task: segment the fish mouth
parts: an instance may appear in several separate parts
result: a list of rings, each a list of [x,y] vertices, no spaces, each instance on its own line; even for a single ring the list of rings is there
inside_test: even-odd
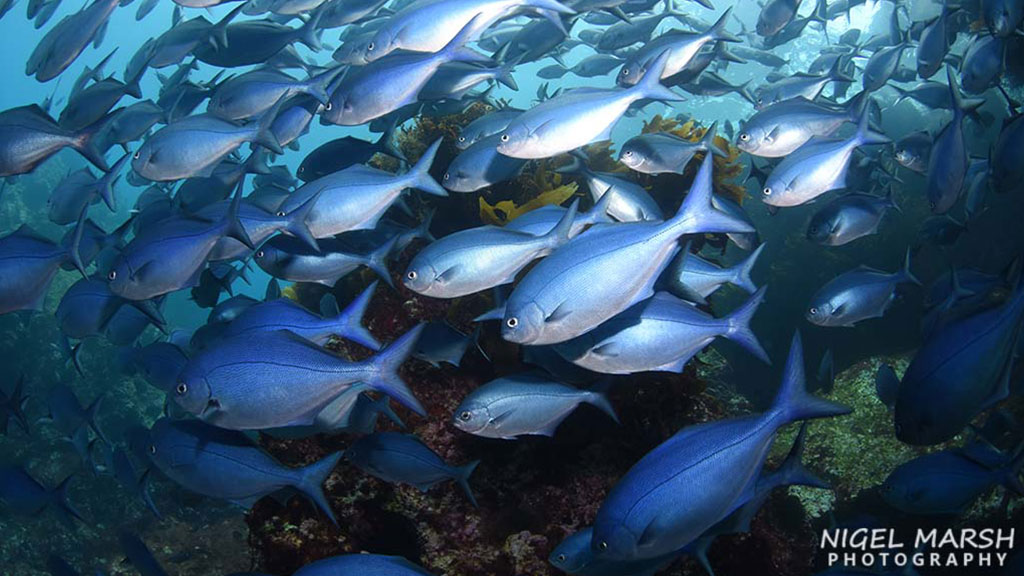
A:
[[[199,416],[202,417],[206,417],[210,411],[214,412],[219,411],[221,406],[219,400],[211,396],[208,399]]]

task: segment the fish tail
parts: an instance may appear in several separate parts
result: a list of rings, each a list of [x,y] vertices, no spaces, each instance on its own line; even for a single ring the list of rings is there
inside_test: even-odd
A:
[[[92,124],[84,128],[73,136],[71,146],[74,149],[87,160],[99,169],[105,172],[110,170],[108,163],[104,157],[105,151],[100,148],[99,143],[101,139],[97,137],[102,132],[109,120],[117,113],[113,112],[106,115]]]
[[[69,525],[73,525],[72,519],[76,519],[84,523],[84,519],[74,506],[70,502],[67,492],[74,475],[69,475],[55,488],[50,493],[51,499],[51,503],[63,522]]]
[[[555,172],[562,174],[582,174],[586,169],[585,161],[587,160],[585,153],[580,148],[569,152],[570,162],[562,166],[555,168]]]
[[[481,14],[477,14],[467,23],[463,27],[437,54],[443,58],[443,61],[453,62],[457,61],[462,62],[476,62],[483,63],[490,62],[491,58],[467,47],[466,44],[474,39],[472,38],[479,33],[478,25],[483,19]]]
[[[814,397],[808,394],[805,387],[806,383],[803,352],[800,334],[798,330],[794,335],[789,355],[783,374],[781,387],[772,409],[777,415],[778,426],[802,420],[822,418],[844,415],[852,412],[850,408],[827,400]]]
[[[856,80],[845,72],[845,60],[840,56],[835,60],[826,75],[833,81],[844,82],[853,82]]]
[[[607,392],[608,384],[603,385],[591,390],[585,401],[596,407],[609,416],[616,424],[620,424],[620,420],[613,406],[607,396]]]
[[[514,91],[518,91],[518,85],[512,75],[515,67],[519,62],[517,60],[508,63],[500,67],[495,78],[497,82],[505,86]]]
[[[425,325],[421,323],[401,336],[382,351],[373,357],[370,361],[376,368],[376,374],[368,384],[374,389],[391,397],[411,410],[422,416],[426,416],[426,410],[398,374],[400,367],[411,354]]]
[[[723,150],[714,142],[717,134],[717,121],[715,121],[706,130],[699,143],[704,149],[715,156],[723,157],[727,157],[730,155],[725,151]]]
[[[434,142],[430,146],[416,163],[409,171],[407,175],[410,181],[408,186],[435,196],[448,197],[447,191],[430,175],[429,171],[433,163],[437,152],[443,140],[440,138]]]
[[[752,294],[757,291],[757,287],[752,280],[750,275],[765,245],[763,242],[740,264],[734,268],[735,273],[730,283]]]
[[[238,216],[242,198],[245,179],[243,175],[238,184],[228,210],[220,224],[223,236],[234,238],[243,244],[251,250],[255,250],[255,247],[240,220]]]
[[[806,442],[807,423],[803,422],[798,434],[786,458],[778,469],[769,476],[772,487],[777,487],[795,485],[807,486],[828,489],[830,484],[820,478],[804,466],[802,458]]]
[[[905,254],[904,265],[900,272],[900,282],[909,282],[919,286],[921,286],[921,282],[911,273],[911,252],[909,247],[908,247]]]
[[[545,236],[549,243],[552,250],[568,241],[577,212],[579,200],[575,199],[555,227],[548,232]]]
[[[339,66],[330,69],[312,78],[306,83],[305,88],[306,92],[322,104],[327,104],[330,99],[329,88],[335,79],[344,71],[344,67]]]
[[[116,211],[116,199],[114,195],[114,186],[120,177],[120,173],[124,166],[130,158],[130,154],[125,153],[97,183],[97,192],[111,211]]]
[[[378,413],[382,414],[402,429],[406,428],[404,423],[391,407],[389,397],[385,395],[373,401],[373,407]]]
[[[84,278],[89,278],[86,268],[86,264],[81,257],[81,242],[85,228],[85,223],[89,206],[87,205],[83,207],[72,233],[72,239],[71,244],[68,250],[67,258],[71,262]]]
[[[420,238],[429,242],[435,241],[436,239],[430,231],[431,224],[436,212],[436,208],[429,208],[427,211],[422,222],[415,228],[415,235]]]
[[[394,288],[394,283],[388,265],[388,260],[397,240],[397,236],[392,238],[377,248],[366,257],[365,265],[373,271],[391,287]]]
[[[873,130],[870,125],[870,98],[868,98],[867,103],[861,113],[858,123],[857,131],[854,137],[854,141],[861,145],[886,144],[892,142],[887,136]]]
[[[343,337],[378,352],[383,345],[362,325],[363,318],[374,294],[378,281],[374,281],[347,306],[335,319],[339,332]]]
[[[659,82],[665,69],[668,59],[669,53],[666,49],[658,56],[639,81],[632,89],[638,95],[638,99],[652,99],[667,102],[684,100],[684,98]]]
[[[314,237],[307,224],[307,219],[310,213],[315,206],[323,190],[322,189],[309,198],[298,207],[285,215],[286,220],[285,230],[288,234],[299,239],[318,252],[319,252],[319,246],[316,238]]]
[[[391,120],[385,130],[380,137],[376,144],[377,149],[382,153],[393,157],[408,164],[408,161],[403,153],[394,143],[395,132],[397,128],[397,124],[395,120]]]
[[[320,37],[321,33],[319,25],[323,13],[323,9],[313,11],[312,17],[306,23],[296,30],[297,40],[315,52],[318,52],[323,49]]]
[[[732,7],[729,7],[707,31],[707,35],[714,41],[737,42],[742,41],[739,37],[724,29],[729,17],[731,14]]]
[[[902,209],[897,203],[894,196],[894,187],[891,183],[888,187],[887,191],[883,199],[887,207],[892,209],[899,213],[903,213]]]
[[[256,131],[252,138],[252,143],[262,146],[271,152],[279,155],[284,153],[281,147],[276,135],[272,130],[274,122],[287,99],[287,95],[282,95],[274,105],[261,116],[256,127]]]
[[[727,318],[728,329],[725,335],[728,339],[732,340],[740,345],[752,354],[766,363],[771,363],[769,358],[750,326],[750,322],[764,298],[766,287],[761,287],[741,306],[730,314]]]
[[[711,203],[712,189],[712,155],[706,155],[679,210],[669,223],[676,231],[678,236],[695,233],[748,233],[756,231],[749,223],[713,208]]]
[[[151,469],[146,469],[143,473],[139,481],[139,490],[141,498],[146,506],[158,519],[162,519],[162,516],[155,504],[149,491],[149,481]]]
[[[342,457],[342,452],[335,453],[298,470],[299,480],[295,488],[300,491],[313,501],[315,505],[321,509],[337,527],[337,520],[323,491],[323,484],[332,472]]]
[[[475,460],[464,465],[454,469],[454,478],[458,484],[462,489],[473,506],[479,508],[478,503],[468,483],[469,478],[481,461]]]

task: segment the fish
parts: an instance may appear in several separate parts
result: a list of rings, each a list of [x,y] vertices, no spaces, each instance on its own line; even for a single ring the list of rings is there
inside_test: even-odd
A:
[[[715,421],[684,428],[638,461],[618,482],[607,495],[595,518],[591,548],[596,558],[602,560],[627,560],[651,558],[678,550],[734,511],[737,500],[743,501],[755,490],[764,459],[779,428],[789,423],[803,420],[841,416],[851,411],[844,406],[806,394],[801,340],[798,332],[793,339],[783,376],[781,388],[772,407],[761,414]],[[717,481],[710,484],[699,480],[713,477]]]
[[[285,200],[280,209],[289,213],[315,196],[316,200],[305,222],[314,238],[327,238],[347,231],[373,229],[387,210],[394,204],[405,189],[414,188],[435,196],[447,197],[447,192],[429,173],[442,140],[433,143],[406,173],[397,175],[364,165],[355,165],[309,182],[300,187]]]
[[[157,307],[150,301],[127,301],[112,293],[105,279],[101,277],[80,279],[64,292],[54,313],[63,334],[70,338],[80,339],[102,334],[115,314],[125,305],[135,306],[142,313],[156,326],[163,327],[165,321]]]
[[[107,276],[111,292],[127,300],[146,300],[165,294],[196,285],[211,252],[222,238],[230,236],[252,249],[253,245],[238,218],[242,186],[240,185],[230,208],[222,220],[212,223],[203,222],[182,217],[171,217],[139,233],[124,247]]]
[[[708,298],[726,284],[734,285],[752,295],[758,288],[749,276],[766,244],[761,244],[741,262],[729,267],[721,267],[686,249],[675,259],[666,271],[669,292],[679,297],[698,303],[705,303]]]
[[[328,89],[342,70],[336,66],[301,82],[279,71],[258,69],[235,76],[218,85],[207,106],[207,112],[224,120],[240,121],[259,117],[271,109],[279,100],[292,98],[299,95],[310,95],[323,105],[331,99]]]
[[[683,71],[697,56],[702,47],[713,42],[740,42],[740,38],[725,30],[725,25],[731,13],[731,6],[711,25],[702,33],[678,30],[673,30],[659,36],[646,44],[639,50],[630,56],[619,71],[615,81],[619,86],[626,87],[641,83],[650,70],[657,68],[659,72],[652,80],[656,82],[661,79],[666,79]],[[661,66],[657,64],[664,55],[664,60]]]
[[[845,61],[839,57],[828,72],[818,75],[799,73],[778,80],[769,84],[762,86],[754,91],[755,106],[759,109],[781,102],[795,98],[800,97],[813,101],[819,97],[827,85],[835,83],[853,82],[853,78],[847,75],[844,71]]]
[[[151,100],[143,100],[113,112],[104,124],[98,139],[102,142],[99,149],[108,149],[113,146],[120,145],[127,151],[127,145],[141,139],[158,123],[164,121],[165,115],[164,110]]]
[[[204,421],[223,428],[249,430],[309,424],[326,405],[357,382],[364,382],[374,389],[390,396],[420,415],[426,414],[422,406],[398,375],[397,370],[411,353],[421,330],[420,326],[409,331],[379,353],[364,361],[350,362],[287,330],[254,333],[222,339],[191,357],[179,376],[173,399],[184,409]]]
[[[319,20],[322,15],[320,11],[314,11],[309,20],[299,28],[294,28],[268,20],[252,20],[227,24],[236,12],[233,11],[214,27],[215,42],[203,42],[203,35],[199,36],[199,41],[192,45],[186,53],[190,52],[200,61],[214,66],[226,68],[262,64],[294,43],[298,42],[315,51],[322,47],[319,37]],[[235,9],[242,10],[244,4]]]
[[[41,311],[50,285],[61,266],[74,262],[85,277],[84,265],[75,246],[68,247],[57,244],[38,234],[25,224],[16,230],[0,238],[0,315],[21,310]]]
[[[860,118],[856,132],[847,139],[813,139],[782,160],[772,171],[767,179],[761,195],[762,201],[769,206],[782,207],[797,206],[811,201],[828,191],[845,187],[850,161],[854,151],[861,146],[883,144],[891,141],[884,135],[870,129],[868,109],[866,107]]]
[[[255,143],[276,154],[284,153],[272,130],[273,122],[284,101],[280,101],[257,121],[241,127],[210,115],[188,116],[170,123],[149,136],[132,156],[132,168],[137,174],[152,181],[169,181],[198,176],[210,177],[219,162],[247,142]]]
[[[874,92],[879,90],[888,83],[895,73],[898,67],[904,51],[908,46],[910,42],[909,38],[904,38],[897,44],[880,48],[873,53],[866,64],[861,78],[863,89],[868,92]]]
[[[1024,19],[1024,4],[1018,0],[983,0],[980,6],[984,21],[990,31],[997,37],[1006,37],[1011,35],[1021,24]]]
[[[365,289],[340,313],[335,313],[333,317],[321,317],[306,310],[286,297],[259,303],[245,309],[238,317],[231,321],[221,335],[222,339],[260,332],[286,330],[320,345],[325,345],[334,334],[375,351],[381,349],[381,343],[362,324],[362,320],[377,287],[376,280]]]
[[[295,489],[310,499],[336,525],[337,520],[322,490],[322,485],[341,459],[342,454],[337,452],[302,468],[287,468],[241,433],[212,426],[199,420],[172,420],[164,416],[154,423],[149,432],[149,453],[154,466],[175,482],[188,490],[210,497],[227,500],[248,509],[263,497],[287,488]]]
[[[321,117],[321,123],[351,126],[363,124],[386,115],[399,109],[403,106],[416,103],[420,93],[443,64],[454,62],[488,62],[486,57],[464,46],[473,36],[476,23],[482,19],[482,15],[477,15],[439,51],[426,53],[407,53],[395,54],[375,60],[346,74],[333,91]]]
[[[77,12],[65,16],[43,36],[30,56],[26,66],[26,75],[34,75],[39,82],[47,82],[57,77],[74,62],[85,48],[89,45],[105,26],[110,15],[119,4],[121,0],[95,0]]]
[[[563,218],[568,209],[550,204],[529,211],[505,223],[504,228],[537,236],[542,236],[551,232]],[[572,222],[572,226],[569,232],[569,238],[573,238],[590,226],[600,223],[610,223],[614,221],[607,214],[609,202],[614,199],[606,193],[587,213],[578,213]]]
[[[418,101],[435,101],[449,99],[460,100],[468,94],[475,87],[484,82],[499,84],[517,92],[518,86],[512,74],[518,62],[513,61],[498,66],[488,67],[479,63],[459,62],[452,62],[442,65],[430,78],[420,91],[417,97]]]
[[[917,48],[917,70],[919,78],[928,79],[935,75],[941,68],[950,46],[955,38],[955,32],[950,38],[950,29],[949,16],[952,11],[949,6],[943,5],[941,13],[929,22],[921,32]]]
[[[894,157],[900,165],[914,172],[921,174],[927,173],[933,138],[927,131],[916,131],[902,138],[896,142],[894,150]]]
[[[603,411],[618,424],[618,417],[604,393],[598,390],[581,390],[553,381],[546,377],[535,373],[521,373],[493,380],[479,387],[463,398],[453,413],[452,422],[457,429],[477,436],[510,440],[526,435],[554,436],[557,428],[580,404],[588,403]]]
[[[630,89],[611,89],[580,88],[562,93],[530,109],[513,119],[501,134],[497,150],[502,154],[516,158],[533,159],[549,157],[578,148],[595,141],[608,140],[615,125],[628,108],[639,100],[648,99],[668,102],[681,101],[681,97],[659,83],[660,73],[664,69],[668,56],[664,54],[659,56],[643,79]]]
[[[719,336],[733,340],[762,361],[768,362],[768,357],[750,327],[750,322],[763,299],[765,289],[761,288],[747,302],[722,319],[715,319],[692,305],[665,292],[659,292],[649,299],[635,305],[601,324],[596,328],[573,339],[556,345],[555,350],[566,359],[581,367],[603,374],[630,374],[648,371],[682,372],[688,361]]]
[[[1024,164],[1020,160],[1021,154],[1024,149],[1024,114],[1018,113],[1004,121],[992,150],[990,160],[990,170],[992,185],[997,189],[1018,189],[1024,184]]]
[[[394,128],[390,127],[376,142],[370,143],[360,139],[348,136],[330,141],[311,151],[303,160],[296,171],[296,176],[304,182],[310,182],[320,178],[343,170],[352,166],[369,162],[377,154],[384,154],[405,162],[404,154],[393,145]]]
[[[963,90],[971,94],[979,94],[996,83],[1005,67],[1006,42],[997,36],[979,36],[968,47],[960,67],[960,83]]]
[[[746,222],[752,230],[755,226],[746,211],[739,203],[727,197],[716,195],[712,195],[711,201],[712,205],[715,209],[730,215],[740,221]],[[733,232],[726,232],[726,237],[739,248],[746,251],[751,251],[761,244],[759,235],[756,231],[751,233]]]
[[[596,327],[604,321],[652,295],[654,282],[679,249],[676,239],[681,235],[702,232],[752,232],[748,224],[711,208],[711,156],[706,155],[688,193],[676,215],[663,222],[629,222],[596,227],[574,238],[532,268],[514,288],[506,303],[502,319],[502,338],[511,342],[530,345],[551,344],[568,340]],[[583,285],[590,287],[584,293],[577,288]]]
[[[963,430],[980,412],[1006,398],[1009,393],[1009,372],[1019,339],[1024,302],[1024,292],[1018,283],[1010,297],[1002,304],[941,323],[928,333],[899,383],[894,409],[894,422],[897,440],[916,446],[930,446],[950,440]]]
[[[437,368],[443,363],[458,367],[470,347],[474,345],[479,349],[480,326],[468,335],[463,333],[445,321],[427,323],[414,351],[412,355],[416,359],[424,361]]]
[[[477,501],[470,488],[468,479],[479,463],[478,460],[456,467],[448,465],[432,450],[414,435],[385,431],[358,438],[344,453],[344,459],[367,473],[386,482],[409,484],[424,492],[440,482],[454,480],[465,493],[472,506],[477,507]]]
[[[947,67],[947,76],[950,94],[953,104],[953,117],[935,137],[929,154],[925,185],[930,208],[934,214],[945,214],[959,198],[967,171],[968,163],[967,145],[963,131],[963,120],[965,112],[977,104],[963,101],[951,67]]]
[[[841,246],[863,237],[876,234],[883,218],[890,211],[902,212],[893,197],[893,188],[890,186],[885,196],[861,193],[852,193],[837,197],[816,211],[809,222],[806,235],[808,239],[822,245],[831,246]]]
[[[137,348],[133,346],[125,348],[121,356],[124,368],[138,370],[146,381],[156,389],[169,394],[173,391],[177,383],[177,377],[188,361],[188,354],[177,343],[158,341]]]
[[[907,283],[920,285],[920,281],[910,271],[910,254],[908,249],[902,270],[889,274],[864,266],[838,275],[827,283],[812,296],[806,315],[808,321],[819,326],[832,327],[851,327],[864,320],[883,317],[896,297],[896,289],[898,285]]]
[[[323,559],[310,563],[297,571],[292,576],[330,576],[334,574],[349,572],[359,574],[379,574],[383,576],[431,576],[426,570],[401,557],[362,553],[336,556]]]
[[[50,221],[59,225],[66,225],[76,222],[85,209],[101,198],[111,211],[116,211],[116,199],[114,195],[114,187],[122,169],[131,155],[125,154],[110,170],[100,178],[96,178],[88,168],[83,168],[71,173],[54,188],[47,200]]]
[[[413,3],[394,14],[376,32],[367,48],[366,57],[369,62],[374,62],[398,50],[425,53],[439,53],[462,33],[465,39],[462,43],[478,39],[481,33],[497,21],[520,12],[538,12],[546,18],[557,18],[557,14],[576,14],[574,10],[555,0],[528,0],[522,3],[511,0],[435,0],[424,3]]]
[[[896,467],[885,480],[880,489],[881,497],[891,506],[909,514],[958,516],[964,514],[974,501],[1000,484],[1018,495],[1024,494],[1024,486],[1019,479],[1021,468],[1024,464],[1024,452],[1008,459],[999,453],[993,467],[979,460],[969,449],[955,449],[936,452],[917,457]]]
[[[42,484],[24,469],[20,467],[5,466],[0,468],[0,499],[11,512],[21,515],[32,516],[41,514],[46,509],[52,509],[64,523],[72,526],[74,518],[85,524],[85,520],[69,500],[67,491],[74,476],[67,476],[62,482],[52,489]]]
[[[513,108],[503,108],[481,116],[460,129],[459,135],[454,143],[459,150],[464,150],[476,143],[490,136],[500,134],[513,119],[524,111]]]
[[[110,169],[97,144],[96,134],[100,131],[102,121],[78,132],[71,132],[61,127],[44,111],[38,105],[27,105],[6,110],[0,113],[0,177],[30,173],[39,165],[64,148],[71,148],[77,151],[92,164],[105,172]]]
[[[778,33],[789,23],[795,18],[801,4],[800,0],[771,0],[763,5],[758,16],[755,29],[758,35],[765,37],[773,36]]]
[[[603,202],[607,195],[605,214],[620,222],[649,221],[659,221],[664,219],[664,215],[659,205],[641,185],[612,173],[592,171],[587,165],[587,158],[580,152],[574,151],[570,153],[572,159],[571,163],[556,169],[559,173],[578,175],[585,180],[592,200],[597,204]]]
[[[463,193],[474,192],[516,178],[527,164],[528,160],[510,157],[498,152],[497,147],[500,142],[500,136],[492,135],[475,143],[462,151],[453,159],[442,179],[442,185],[449,191]]]
[[[772,104],[760,110],[743,122],[736,138],[736,147],[752,155],[768,158],[779,158],[789,155],[813,138],[830,136],[847,122],[855,122],[859,119],[863,100],[859,98],[852,98],[839,108],[824,105],[801,97],[797,97]]]
[[[449,235],[430,244],[413,257],[403,277],[403,286],[417,293],[438,298],[456,298],[514,282],[517,274],[533,261],[550,254],[568,241],[578,205],[574,202],[555,227],[543,235],[536,236],[504,227],[488,226],[467,229]]]
[[[722,158],[729,155],[715,144],[717,123],[712,123],[698,142],[692,142],[670,133],[652,133],[635,136],[622,145],[619,155],[619,161],[635,171],[646,174],[676,173],[681,175],[697,153],[711,154]]]
[[[258,248],[253,255],[258,266],[273,277],[294,282],[313,282],[332,287],[342,278],[362,266],[368,267],[389,285],[393,282],[387,266],[388,259],[394,248],[397,239],[393,238],[367,253],[356,253],[344,242],[344,237],[318,240],[319,250],[312,249],[309,245],[294,238],[280,235],[273,237]]]

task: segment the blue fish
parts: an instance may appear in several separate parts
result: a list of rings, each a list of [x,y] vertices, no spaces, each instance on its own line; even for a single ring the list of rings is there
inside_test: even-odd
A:
[[[308,497],[336,524],[335,517],[321,487],[340,459],[342,453],[335,453],[303,468],[287,468],[268,454],[242,433],[214,427],[197,420],[173,420],[162,418],[154,423],[150,431],[150,459],[159,470],[186,489],[211,497],[228,500],[247,508],[263,497],[287,489],[294,489]]]
[[[737,343],[762,361],[769,362],[767,355],[750,327],[750,322],[763,300],[765,288],[761,288],[744,304],[724,318],[716,319],[690,304],[664,292],[659,292],[648,300],[637,304],[590,331],[566,342],[555,345],[556,351],[566,359],[583,368],[605,374],[630,374],[647,371],[661,371],[682,372],[689,360],[719,337],[725,337]]]
[[[146,506],[158,519],[162,517],[149,493],[149,477],[150,469],[144,470],[141,476],[139,476],[126,451],[119,447],[115,447],[111,452],[111,458],[110,465],[116,478],[123,488],[133,495],[141,499]]]
[[[779,428],[795,421],[836,416],[850,413],[847,407],[809,396],[805,391],[802,345],[798,333],[794,338],[783,375],[782,386],[773,407],[762,414],[716,421],[685,428],[646,455],[626,473],[609,493],[595,517],[592,548],[598,559],[621,560],[653,558],[682,548],[751,498],[765,458]]]
[[[477,507],[477,503],[468,483],[469,477],[480,462],[474,461],[459,467],[450,466],[438,455],[414,435],[394,432],[378,432],[359,439],[345,451],[345,458],[365,472],[387,482],[409,484],[425,492],[438,483],[448,480],[454,480],[461,487],[472,504]]]
[[[977,459],[966,450],[953,449],[927,454],[901,464],[887,477],[880,489],[883,499],[894,508],[910,514],[961,516],[982,495],[1001,485],[1020,496],[1024,496],[1024,487],[1019,478],[1024,461],[1024,452],[1020,452],[1013,458],[1000,457],[1001,462],[989,463]]]
[[[182,348],[172,342],[155,342],[140,348],[128,347],[123,350],[120,356],[123,368],[127,371],[138,370],[146,381],[155,388],[169,394],[173,391],[178,381],[177,377],[188,361],[188,356]]]
[[[841,274],[827,283],[813,295],[806,316],[807,320],[819,326],[832,327],[850,327],[863,320],[882,317],[895,299],[897,286],[906,283],[921,285],[910,269],[910,254],[908,249],[906,254],[903,269],[892,274],[888,274],[865,266]]]
[[[362,324],[362,319],[370,303],[377,285],[375,280],[340,313],[331,318],[323,318],[306,310],[291,300],[283,298],[257,304],[247,309],[229,324],[220,336],[227,338],[255,332],[265,332],[279,330],[287,330],[318,344],[325,345],[335,334],[373,350],[380,350],[381,344]]]
[[[896,436],[903,442],[914,445],[932,445],[947,441],[959,433],[982,411],[1006,398],[1009,394],[1011,371],[1019,341],[1024,309],[1024,285],[1019,283],[1014,293],[1005,303],[962,318],[948,321],[933,329],[927,336],[908,367],[898,388],[894,412]]]
[[[24,410],[29,398],[24,392],[24,375],[20,375],[18,380],[13,390],[9,393],[0,388],[0,434],[7,435],[9,432],[9,426],[12,419],[17,423],[26,434],[30,434],[30,428]]]
[[[114,316],[125,304],[132,305],[146,317],[147,323],[151,322],[160,327],[165,322],[159,310],[153,302],[148,300],[136,301],[128,301],[112,293],[107,282],[98,278],[84,278],[79,280],[64,292],[55,312],[62,333],[69,338],[80,339],[103,333]]]
[[[410,356],[423,325],[409,331],[373,357],[363,361],[351,362],[289,331],[258,332],[220,340],[193,356],[180,375],[173,399],[185,410],[207,422],[225,428],[248,430],[312,424],[316,415],[327,405],[357,382],[364,382],[377,391],[387,394],[420,415],[426,411],[398,375],[398,368]]]
[[[372,390],[366,384],[358,383],[350,388],[325,407],[315,418],[311,425],[295,426],[265,430],[265,433],[278,438],[303,438],[318,434],[336,435],[342,433],[361,434],[370,434],[375,431],[378,417],[382,414],[402,428],[404,424],[391,408],[389,399],[386,395],[373,400],[367,393]]]
[[[118,534],[118,539],[124,553],[134,568],[143,576],[168,576],[167,573],[153,555],[146,544],[135,534],[122,529]]]
[[[48,508],[52,508],[65,523],[72,524],[72,518],[85,522],[79,513],[68,500],[67,491],[73,476],[66,477],[57,487],[50,489],[42,484],[21,467],[0,467],[0,499],[8,509],[17,514],[36,516]]]
[[[319,250],[313,250],[306,244],[294,238],[279,235],[272,238],[257,249],[254,255],[256,262],[262,270],[274,277],[294,282],[315,282],[332,288],[339,280],[362,266],[368,267],[390,285],[394,284],[387,266],[387,261],[393,250],[397,239],[393,238],[380,245],[368,253],[354,253],[344,237],[318,240]]]
[[[900,211],[893,198],[893,191],[891,185],[887,194],[881,197],[863,193],[851,193],[836,198],[827,203],[813,215],[807,229],[807,238],[819,244],[829,246],[841,246],[863,237],[877,233],[883,217],[891,210]]]
[[[60,267],[68,263],[75,262],[85,277],[84,267],[74,248],[69,249],[39,235],[26,225],[22,225],[14,232],[0,238],[0,314],[23,310],[41,311],[49,286]]]
[[[752,294],[758,290],[750,275],[765,245],[761,244],[748,256],[742,261],[732,266],[723,267],[702,258],[697,254],[690,251],[688,246],[673,262],[666,272],[668,283],[667,289],[678,297],[705,304],[707,299],[725,284],[730,284]]]

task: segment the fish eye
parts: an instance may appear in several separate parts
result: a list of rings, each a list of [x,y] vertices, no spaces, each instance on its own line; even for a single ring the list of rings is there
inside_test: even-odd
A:
[[[764,102],[763,98],[758,98],[757,100],[757,104],[760,105],[762,105]]]
[[[501,142],[508,142],[509,140],[509,135],[507,134],[502,134],[500,138]]]
[[[150,453],[152,454],[156,454],[157,450],[155,445],[151,445],[149,449]]]
[[[140,157],[140,151],[136,151],[133,155],[133,159],[138,160]]]
[[[443,177],[443,180],[448,181],[450,178],[450,173],[446,172]]]
[[[629,74],[630,73],[628,68],[623,68],[622,71],[622,75],[624,76],[628,76]]]
[[[511,317],[506,320],[506,324],[508,328],[516,328],[518,324],[518,319],[515,317]]]
[[[466,139],[465,136],[459,136],[458,139],[459,142],[465,142]]]
[[[112,270],[107,274],[108,280],[112,281],[116,279],[117,275],[117,271]]]
[[[566,558],[565,554],[559,554],[557,558],[557,559],[559,562],[563,562],[567,559]]]
[[[809,309],[809,313],[812,315],[818,314],[817,313],[817,309],[816,307],[812,307]]]
[[[607,550],[608,546],[607,542],[605,541],[603,541],[599,543],[599,546],[600,550]]]
[[[264,256],[264,251],[262,250],[258,250],[255,254],[256,258],[263,258]]]
[[[188,388],[187,384],[183,382],[179,382],[179,383],[176,388],[176,391],[178,395],[183,395],[187,393],[188,389]]]
[[[468,411],[464,411],[460,413],[459,418],[463,421],[469,421],[471,418],[471,413]]]
[[[739,137],[741,141],[748,141],[750,138],[749,134],[745,133],[741,133],[739,136]]]
[[[375,44],[372,42],[370,42],[367,46],[367,51],[373,51],[375,48]]]
[[[932,209],[934,209],[936,204],[935,203],[934,201],[929,201],[929,207]]]
[[[407,274],[407,278],[410,280],[414,280],[416,279],[418,275],[416,271],[414,270],[410,270]]]
[[[329,101],[325,106],[325,110],[327,111],[331,111],[333,107],[333,106],[332,102]]]
[[[624,157],[628,157],[632,155],[634,153],[630,150],[626,150],[628,151],[624,151],[623,154]]]
[[[283,211],[278,211],[276,214],[277,216],[282,217],[286,216],[286,213]]]
[[[772,194],[772,190],[770,187],[766,187],[765,189],[764,187],[763,193],[765,196],[769,196]]]

